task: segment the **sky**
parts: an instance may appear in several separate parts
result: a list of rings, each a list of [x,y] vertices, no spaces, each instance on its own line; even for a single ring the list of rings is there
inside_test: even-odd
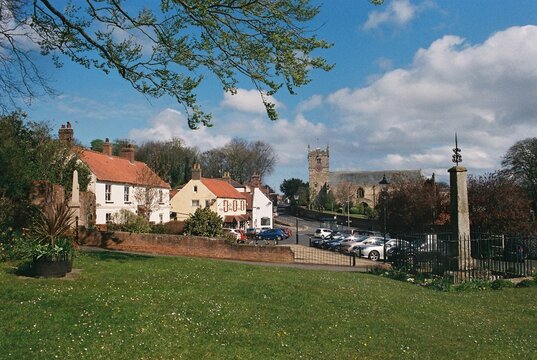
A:
[[[499,170],[502,156],[516,141],[537,136],[537,1],[531,0],[388,0],[381,6],[374,6],[365,0],[327,0],[319,3],[322,11],[311,25],[319,37],[333,44],[332,48],[317,52],[335,66],[330,72],[316,71],[311,74],[312,82],[290,95],[283,89],[274,95],[280,117],[276,122],[268,119],[259,96],[249,82],[241,82],[235,96],[224,93],[218,83],[210,80],[199,88],[198,99],[205,110],[213,114],[213,127],[189,130],[182,107],[169,98],[148,99],[135,91],[115,74],[107,75],[97,70],[88,70],[68,62],[58,70],[45,61],[47,75],[57,92],[56,96],[39,98],[24,109],[32,120],[49,122],[55,129],[70,120],[77,139],[88,147],[92,139],[130,139],[138,145],[146,141],[180,138],[188,145],[203,151],[224,145],[236,136],[251,141],[262,140],[273,146],[278,158],[274,172],[262,180],[277,191],[283,179],[298,178],[308,181],[307,147],[330,147],[330,171],[420,169],[425,176],[434,175],[447,182],[447,169],[454,165],[451,161],[455,132],[462,152],[462,163],[473,176]]]

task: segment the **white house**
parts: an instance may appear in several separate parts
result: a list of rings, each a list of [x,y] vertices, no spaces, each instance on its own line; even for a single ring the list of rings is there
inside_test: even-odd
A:
[[[122,209],[126,209],[136,214],[149,213],[149,221],[156,223],[165,223],[170,221],[170,186],[154,173],[144,162],[134,161],[134,149],[130,148],[124,149],[121,156],[111,156],[111,143],[106,143],[102,153],[84,149],[81,153],[81,160],[87,165],[91,172],[91,180],[88,186],[88,191],[92,191],[95,195],[96,207],[95,224],[103,224],[112,221],[114,215]]]
[[[114,215],[123,209],[139,214],[149,214],[149,221],[156,223],[165,223],[170,221],[170,212],[169,197],[170,185],[164,181],[149,168],[145,163],[134,160],[134,148],[130,146],[123,149],[120,156],[112,156],[112,145],[107,139],[103,146],[103,153],[81,148],[79,152],[81,161],[90,169],[91,177],[87,190],[95,194],[95,221],[87,221],[92,219],[87,219],[85,223],[105,224],[113,220]],[[68,122],[67,127],[63,125],[59,132],[59,139],[73,143],[73,130]]]
[[[252,177],[251,182],[246,185],[245,190],[251,200],[248,203],[248,211],[251,212],[251,216],[250,227],[258,228],[267,226],[271,228],[273,227],[273,203],[261,189],[260,175],[254,174]]]

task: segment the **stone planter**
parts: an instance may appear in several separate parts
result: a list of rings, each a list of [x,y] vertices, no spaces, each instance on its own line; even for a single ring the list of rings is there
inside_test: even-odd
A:
[[[43,257],[38,259],[34,259],[33,264],[33,273],[35,277],[64,277],[68,273],[72,271],[72,258],[57,259],[43,258]]]

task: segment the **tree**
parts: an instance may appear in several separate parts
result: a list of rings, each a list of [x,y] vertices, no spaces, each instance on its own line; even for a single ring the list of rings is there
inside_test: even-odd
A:
[[[436,225],[441,225],[440,221],[448,211],[448,207],[449,193],[445,187],[430,180],[397,178],[392,180],[390,187],[384,195],[380,195],[375,209],[381,218],[386,210],[386,214],[387,230],[391,233],[415,233],[435,230],[434,229]]]
[[[341,182],[335,187],[334,191],[334,195],[337,202],[348,212],[353,205],[354,198],[356,193],[357,186],[355,184],[348,182]]]
[[[519,141],[509,148],[502,161],[502,170],[526,190],[532,202],[533,210],[537,212],[537,138],[528,138]]]
[[[328,210],[333,211],[335,206],[336,206],[336,200],[334,194],[330,191],[329,190],[327,184],[324,184],[317,195],[314,202],[317,209],[322,210]]]
[[[28,209],[28,197],[33,181],[40,180],[61,185],[69,192],[72,185],[72,175],[74,170],[78,170],[80,189],[86,189],[90,179],[87,167],[79,161],[79,154],[69,145],[52,138],[50,127],[43,123],[25,122],[26,116],[22,113],[19,112],[0,117],[0,195],[9,199],[14,206],[12,215],[24,223]]]
[[[290,201],[294,202],[294,196],[299,194],[299,199],[303,197],[305,193],[304,190],[300,191],[304,188],[307,194],[308,186],[303,180],[296,178],[292,178],[290,179],[284,179],[280,185],[280,189],[286,198],[290,199]]]
[[[39,48],[42,54],[51,54],[56,66],[62,66],[59,54],[87,68],[93,67],[107,73],[116,72],[138,92],[153,97],[170,96],[185,108],[191,129],[203,125],[210,126],[211,116],[203,112],[197,103],[195,90],[203,79],[202,72],[207,69],[220,83],[225,92],[236,93],[239,78],[248,78],[259,92],[270,119],[277,119],[277,113],[269,98],[283,86],[290,92],[310,82],[309,74],[312,69],[330,70],[331,66],[322,58],[313,55],[315,50],[330,48],[329,44],[317,38],[306,25],[318,14],[319,8],[310,4],[310,0],[204,1],[179,1],[161,0],[159,6],[150,7],[112,0],[96,0],[78,1],[61,8],[54,2],[47,0],[20,1],[16,0],[2,0],[0,4],[0,12],[4,18],[0,23],[0,41],[2,51],[0,79],[2,93],[7,94],[9,101],[35,95],[32,84],[45,89],[46,84],[29,54],[27,43]]]
[[[525,233],[530,229],[532,221],[530,212],[531,208],[531,202],[524,190],[513,178],[507,176],[500,171],[480,176],[470,176],[468,180],[468,194],[469,212],[472,231],[492,233]]]
[[[203,153],[200,157],[203,173],[208,177],[222,177],[225,171],[229,172],[231,178],[243,183],[251,179],[252,175],[257,174],[262,178],[267,175],[271,174],[276,163],[277,158],[271,145],[261,141],[249,142],[243,139],[235,138],[221,148],[209,150]]]
[[[90,149],[97,152],[101,152],[103,151],[103,147],[104,141],[101,139],[95,139],[91,141],[90,145]]]
[[[219,215],[208,208],[199,208],[184,222],[184,233],[188,235],[201,236],[213,237],[220,236],[222,232],[222,228],[223,220]]]
[[[163,179],[169,182],[172,187],[176,187],[187,182],[191,177],[191,170],[199,155],[196,149],[184,146],[180,139],[176,138],[165,142],[151,141],[143,144],[136,150],[136,159],[145,163],[156,173]]]
[[[137,174],[137,187],[136,187],[133,195],[139,208],[140,215],[144,216],[148,221],[150,218],[152,213],[159,208],[160,204],[164,201],[162,197],[163,195],[162,190],[155,186],[161,182],[161,179],[152,171],[147,167],[142,167]]]

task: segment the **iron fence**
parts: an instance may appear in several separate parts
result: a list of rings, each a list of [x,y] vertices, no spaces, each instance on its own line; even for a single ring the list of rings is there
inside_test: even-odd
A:
[[[301,245],[291,246],[294,256],[295,263],[340,266],[356,266],[356,258],[353,254],[347,255],[341,253],[318,249],[318,248],[309,247]]]
[[[537,266],[537,238],[530,236],[512,236],[493,234],[473,234],[469,237],[459,239],[448,233],[438,234],[401,235],[391,238],[396,240],[396,245],[387,249],[387,257],[393,267],[403,269],[409,272],[427,275],[436,275],[451,278],[455,283],[471,279],[488,279],[522,277],[533,275]]]

